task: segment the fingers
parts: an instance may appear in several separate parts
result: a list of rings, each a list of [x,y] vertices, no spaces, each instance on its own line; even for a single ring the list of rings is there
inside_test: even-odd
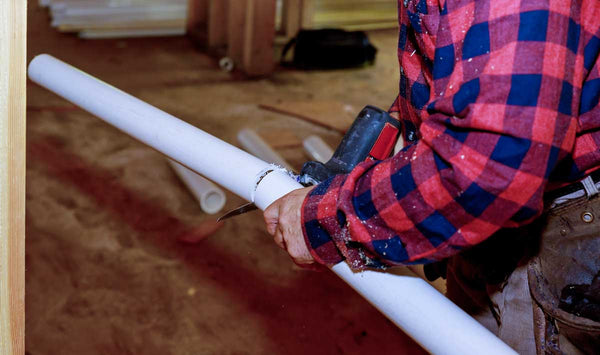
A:
[[[283,233],[280,228],[277,228],[277,229],[274,235],[274,240],[277,245],[282,249],[286,250],[286,244],[283,235]]]
[[[276,220],[275,222],[267,222],[267,232],[271,235],[275,235],[277,228],[278,224]]]
[[[274,242],[281,248],[286,250],[295,263],[299,265],[307,265],[315,262],[305,242],[302,229],[301,212],[303,202],[306,196],[313,187],[293,191],[285,196],[276,201],[264,211],[263,215],[268,233],[273,236]]]
[[[315,261],[307,248],[302,233],[298,233],[298,229],[288,224],[282,220],[280,224],[277,225],[274,237],[274,241],[281,249],[285,250],[296,264],[301,265],[311,264]]]
[[[269,206],[263,213],[263,217],[266,225],[267,231],[270,235],[275,236],[279,220],[279,208],[280,204],[276,201],[276,202]]]
[[[314,263],[314,259],[304,244],[304,240],[300,240],[301,243],[296,243],[287,246],[287,251],[290,256],[296,264],[301,265],[310,264]]]
[[[296,264],[301,265],[310,264],[314,262],[314,259],[310,253],[307,246],[302,233],[301,229],[291,226],[287,226],[282,223],[281,225],[286,227],[279,228],[283,241],[283,246],[289,255]]]

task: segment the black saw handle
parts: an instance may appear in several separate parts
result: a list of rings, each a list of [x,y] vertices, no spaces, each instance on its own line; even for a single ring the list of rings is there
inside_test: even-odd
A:
[[[304,164],[301,173],[300,182],[305,185],[312,185],[317,184],[335,175],[348,173],[360,163],[369,159],[382,160],[390,156],[401,130],[401,125],[398,120],[390,116],[387,112],[372,106],[366,106],[359,114],[335,151],[332,158],[324,164],[316,161],[310,161]]]

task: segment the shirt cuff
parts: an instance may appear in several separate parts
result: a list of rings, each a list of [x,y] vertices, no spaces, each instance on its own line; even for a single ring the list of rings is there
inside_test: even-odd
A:
[[[347,175],[338,175],[319,184],[308,194],[303,203],[301,215],[303,233],[308,248],[317,263],[331,266],[346,260],[351,268],[358,270],[366,268],[360,248],[351,248],[351,240],[346,223],[346,218],[342,211],[337,209],[339,194]]]

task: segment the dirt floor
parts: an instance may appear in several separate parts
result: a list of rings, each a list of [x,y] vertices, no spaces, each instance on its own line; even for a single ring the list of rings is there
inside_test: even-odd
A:
[[[176,240],[213,217],[205,214],[171,170],[163,156],[30,82],[28,86],[28,110],[26,296],[26,348],[29,355],[66,354],[418,354],[424,351],[332,273],[303,271],[294,266],[266,233],[259,212],[229,220],[221,230],[198,244],[185,244]],[[376,66],[364,69],[322,72],[308,72],[280,69],[268,79],[248,81],[238,74],[220,71],[214,58],[205,55],[184,38],[109,40],[88,41],[50,29],[46,11],[31,1],[29,13],[29,59],[40,53],[50,53],[204,130],[236,145],[237,130],[248,126],[260,131],[283,129],[292,131],[299,139],[317,133],[333,145],[340,141],[341,135],[294,118],[260,109],[258,104],[267,100],[338,100],[360,108],[368,103],[387,109],[397,93],[396,32],[392,31],[373,32],[371,38],[379,50]],[[280,151],[297,169],[308,157],[298,148],[288,148]],[[228,192],[227,208],[233,208],[244,201]]]

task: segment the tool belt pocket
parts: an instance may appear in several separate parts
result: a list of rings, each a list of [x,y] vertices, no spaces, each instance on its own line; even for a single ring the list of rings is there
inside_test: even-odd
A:
[[[599,299],[593,297],[600,297],[600,214],[600,194],[589,199],[585,196],[562,204],[552,209],[547,213],[545,226],[542,232],[539,252],[528,264],[528,276],[534,311],[534,328],[536,340],[537,354],[562,354],[569,351],[560,345],[560,336],[564,336],[583,353],[598,354],[600,347],[600,304]],[[580,290],[582,294],[578,295],[571,291]]]

